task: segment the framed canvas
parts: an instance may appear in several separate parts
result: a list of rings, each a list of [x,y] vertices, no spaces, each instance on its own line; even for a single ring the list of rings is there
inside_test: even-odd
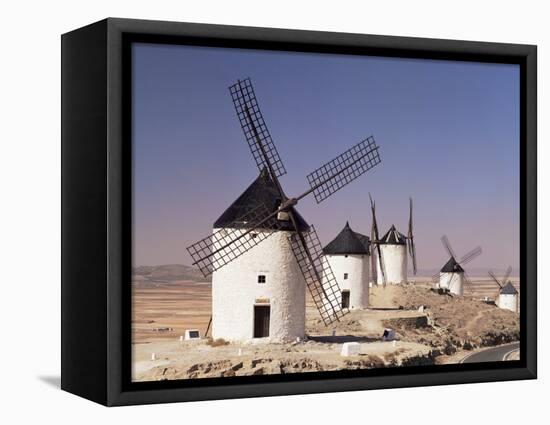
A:
[[[119,405],[512,380],[536,378],[536,46],[119,19],[110,18],[62,35],[62,389],[106,405]]]

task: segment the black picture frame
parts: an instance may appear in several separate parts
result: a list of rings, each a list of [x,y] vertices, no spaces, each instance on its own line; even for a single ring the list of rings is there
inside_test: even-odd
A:
[[[105,405],[121,405],[311,393],[527,379],[535,379],[537,375],[537,202],[536,198],[537,112],[537,46],[526,45],[321,32],[109,18],[63,35],[62,44],[62,389]],[[130,97],[131,69],[130,44],[137,41],[145,42],[362,55],[520,64],[520,177],[520,211],[521,360],[507,362],[451,365],[245,377],[130,383],[131,169]]]

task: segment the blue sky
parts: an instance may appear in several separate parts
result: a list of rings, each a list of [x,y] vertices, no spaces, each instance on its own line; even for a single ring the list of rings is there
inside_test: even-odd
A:
[[[281,180],[287,194],[296,195],[308,188],[305,175],[371,134],[380,146],[381,164],[317,206],[312,197],[301,202],[298,209],[308,222],[315,224],[324,245],[329,242],[348,221],[354,230],[370,235],[369,190],[376,200],[379,226],[384,233],[393,222],[401,232],[406,232],[409,194],[415,200],[415,232],[419,269],[439,268],[447,259],[439,238],[446,233],[459,255],[480,244],[484,251],[471,267],[502,269],[511,264],[516,275],[519,265],[519,67],[514,65],[230,49],[161,45],[137,44],[133,46],[134,264],[191,263],[185,247],[211,232],[213,222],[259,174],[238,123],[227,88],[238,79],[251,77],[262,112],[288,172]]]

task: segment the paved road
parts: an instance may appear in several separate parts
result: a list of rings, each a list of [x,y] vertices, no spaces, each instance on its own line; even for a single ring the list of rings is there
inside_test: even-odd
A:
[[[508,355],[518,350],[519,350],[519,342],[517,342],[486,349],[476,353],[471,354],[462,359],[460,363],[470,363],[489,362],[500,361],[505,360]]]

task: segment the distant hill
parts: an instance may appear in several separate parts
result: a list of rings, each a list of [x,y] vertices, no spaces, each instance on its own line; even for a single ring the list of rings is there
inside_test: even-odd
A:
[[[134,267],[132,271],[132,282],[139,286],[156,286],[159,284],[167,284],[174,283],[178,281],[189,281],[201,283],[210,282],[211,278],[205,278],[197,268],[185,265],[177,264],[168,264],[170,265],[147,266],[142,266]]]

